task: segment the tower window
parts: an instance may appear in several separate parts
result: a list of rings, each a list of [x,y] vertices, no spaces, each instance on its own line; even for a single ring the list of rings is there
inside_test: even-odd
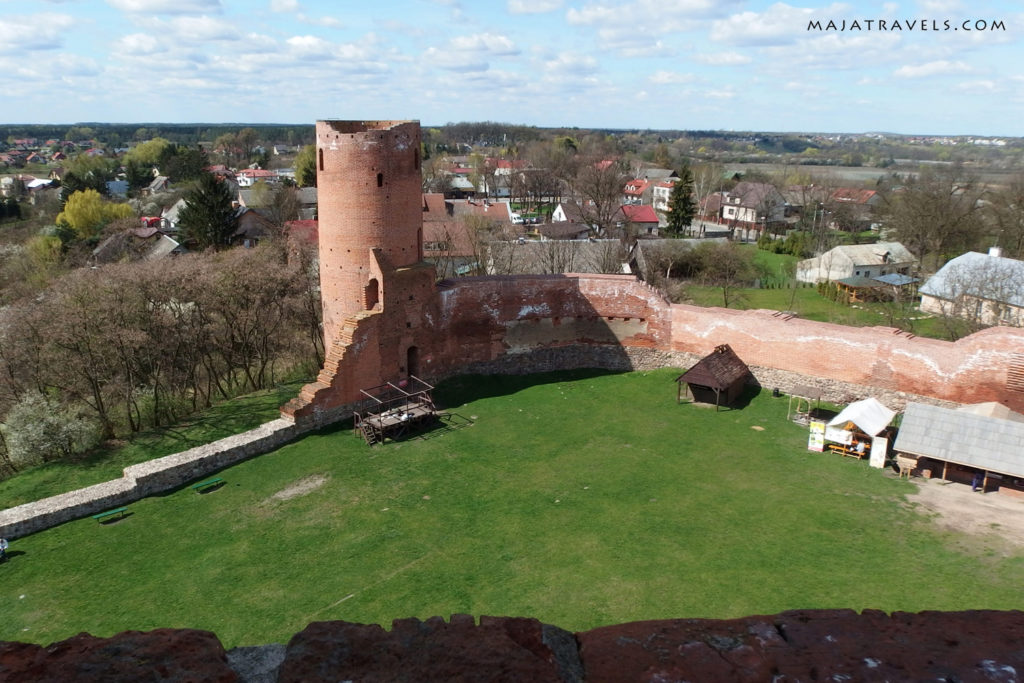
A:
[[[382,173],[378,173],[376,177],[377,187],[379,188],[383,186],[383,175]]]
[[[324,171],[324,158],[323,151],[321,148],[318,152],[318,166],[320,171]]]

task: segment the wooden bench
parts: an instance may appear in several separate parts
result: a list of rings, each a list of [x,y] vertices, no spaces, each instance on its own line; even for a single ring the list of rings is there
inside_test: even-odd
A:
[[[198,493],[200,493],[211,489],[219,484],[223,483],[223,478],[215,478],[195,484],[191,488]]]
[[[123,518],[128,510],[127,506],[114,509],[93,515],[92,514],[92,519],[96,520],[102,523],[113,520],[116,516],[117,519]]]

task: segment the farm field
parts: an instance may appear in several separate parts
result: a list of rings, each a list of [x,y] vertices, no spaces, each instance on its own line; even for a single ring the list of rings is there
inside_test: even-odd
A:
[[[1024,554],[1008,552],[996,537],[942,531],[908,498],[917,486],[853,460],[806,451],[807,431],[785,420],[787,401],[762,390],[734,411],[675,403],[677,369],[618,374],[584,371],[517,377],[462,377],[442,383],[434,398],[453,415],[448,427],[411,440],[369,447],[344,426],[311,435],[269,454],[221,471],[225,486],[200,495],[189,487],[133,503],[126,518],[107,525],[85,518],[12,542],[9,562],[0,565],[0,639],[47,643],[85,631],[104,637],[125,629],[198,628],[214,631],[227,647],[285,641],[311,621],[342,620],[389,625],[392,619],[457,614],[531,616],[573,631],[633,620],[682,617],[727,618],[803,607],[895,610],[1024,609]]]

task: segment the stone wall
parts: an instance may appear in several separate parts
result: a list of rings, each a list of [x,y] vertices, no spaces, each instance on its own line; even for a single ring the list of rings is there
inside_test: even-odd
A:
[[[0,511],[0,537],[11,539],[20,537],[73,520],[114,508],[160,492],[168,491],[250,458],[270,451],[294,439],[300,433],[293,422],[283,419],[276,419],[252,430],[178,453],[127,467],[122,478],[17,506]]]
[[[111,683],[146,680],[282,683],[341,681],[532,681],[553,683],[647,681],[727,681],[760,683],[771,681],[1017,681],[1024,670],[1024,613],[1017,611],[886,613],[874,610],[805,610],[727,620],[679,619],[627,623],[574,633],[527,618],[454,615],[447,622],[440,618],[395,620],[389,632],[380,626],[318,621],[292,637],[289,643],[224,649],[215,635],[207,631],[163,629],[147,632],[128,631],[106,639],[82,634],[49,646],[0,642],[0,679],[12,681],[103,681]]]

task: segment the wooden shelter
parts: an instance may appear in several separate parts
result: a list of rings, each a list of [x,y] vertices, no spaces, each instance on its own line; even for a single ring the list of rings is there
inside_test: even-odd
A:
[[[434,387],[411,374],[408,379],[395,383],[389,382],[360,392],[368,398],[368,408],[354,413],[354,429],[369,445],[390,438],[394,439],[433,423],[438,418],[431,394]]]
[[[789,403],[787,409],[787,419],[791,419],[795,422],[805,425],[809,424],[811,415],[814,410],[820,408],[820,403],[823,393],[821,389],[812,386],[799,384],[794,386],[789,392]],[[795,412],[793,409],[794,399],[796,403]]]
[[[744,387],[751,375],[749,368],[735,353],[727,343],[716,347],[713,351],[676,379],[678,384],[677,401],[681,402],[684,395],[684,383],[694,402],[714,404],[717,410],[721,405],[730,405],[742,394]]]

